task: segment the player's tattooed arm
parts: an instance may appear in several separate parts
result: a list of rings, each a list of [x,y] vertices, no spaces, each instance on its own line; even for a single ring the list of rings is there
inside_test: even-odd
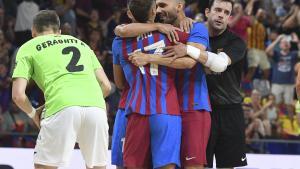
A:
[[[104,68],[99,68],[95,70],[95,74],[98,82],[102,90],[104,98],[105,96],[106,98],[109,94],[111,90],[111,87],[110,82],[107,77],[103,69]]]
[[[193,59],[188,57],[179,58],[175,60],[169,57],[163,57],[163,55],[153,54],[147,54],[140,52],[136,52],[130,55],[129,59],[134,65],[139,66],[143,66],[150,63],[151,64],[156,64],[165,66],[177,69],[189,69],[193,67],[196,63],[197,62]],[[170,53],[166,55],[172,55],[172,53]]]
[[[134,37],[153,31],[158,31],[166,35],[171,42],[179,41],[179,37],[176,31],[180,31],[180,29],[173,26],[169,24],[155,23],[131,23],[129,24],[118,25],[114,31],[117,36],[124,37]]]

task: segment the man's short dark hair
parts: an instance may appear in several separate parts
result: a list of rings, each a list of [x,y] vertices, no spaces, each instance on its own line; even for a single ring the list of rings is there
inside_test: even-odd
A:
[[[41,10],[35,17],[33,21],[33,25],[37,32],[41,33],[42,32],[48,29],[52,29],[54,32],[58,32],[60,27],[60,21],[58,16],[55,11],[49,10]]]
[[[155,0],[129,0],[127,6],[128,4],[128,8],[131,12],[136,21],[142,23],[146,23],[148,20],[150,10],[155,2]]]
[[[226,2],[232,3],[231,4],[233,8],[234,4],[234,1],[232,0],[209,0],[209,6],[208,7],[210,10],[213,5],[215,1]]]

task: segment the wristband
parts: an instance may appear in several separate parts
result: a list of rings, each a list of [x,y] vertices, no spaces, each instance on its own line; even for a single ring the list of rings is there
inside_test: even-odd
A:
[[[194,59],[197,60],[199,59],[201,52],[201,50],[193,46],[189,45],[187,45],[187,55],[188,55]]]
[[[36,113],[36,110],[33,106],[32,109],[31,113],[28,114],[29,117],[32,118],[34,117]]]

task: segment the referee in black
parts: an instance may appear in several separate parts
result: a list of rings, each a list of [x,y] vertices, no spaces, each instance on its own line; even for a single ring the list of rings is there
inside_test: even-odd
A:
[[[214,53],[225,52],[230,57],[231,63],[224,72],[220,73],[207,72],[207,81],[212,108],[211,119],[211,133],[207,148],[207,167],[212,168],[213,166],[213,157],[216,156],[216,164],[217,168],[230,168],[243,166],[247,165],[245,139],[245,132],[244,115],[242,107],[242,99],[240,86],[246,51],[246,45],[244,41],[236,35],[229,31],[227,27],[229,18],[231,14],[233,6],[233,0],[210,0],[209,7],[205,10],[210,39],[210,50]]]

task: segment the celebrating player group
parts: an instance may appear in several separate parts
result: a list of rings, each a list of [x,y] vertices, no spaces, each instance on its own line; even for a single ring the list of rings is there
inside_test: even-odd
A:
[[[244,119],[241,105],[242,99],[239,88],[246,48],[245,42],[229,31],[227,25],[234,3],[230,0],[211,0],[205,12],[207,19],[206,23],[195,22],[184,14],[185,0],[128,0],[127,8],[127,14],[132,23],[116,26],[115,31],[116,37],[112,44],[114,80],[116,85],[122,92],[113,132],[111,160],[119,168],[139,169],[158,168],[167,169],[182,168],[193,169],[212,168],[215,155],[217,168],[230,168],[247,165],[245,153]],[[68,165],[75,142],[79,143],[87,168],[105,168],[107,164],[108,134],[108,128],[104,98],[108,95],[111,86],[94,53],[85,43],[74,37],[60,34],[58,17],[54,11],[41,11],[35,18],[32,30],[33,39],[23,45],[18,52],[13,77],[13,98],[17,105],[41,127],[34,154],[35,168],[55,168]],[[34,80],[45,94],[46,105],[37,109],[33,108],[25,93],[26,86],[30,78]],[[160,23],[154,23],[157,17]]]

